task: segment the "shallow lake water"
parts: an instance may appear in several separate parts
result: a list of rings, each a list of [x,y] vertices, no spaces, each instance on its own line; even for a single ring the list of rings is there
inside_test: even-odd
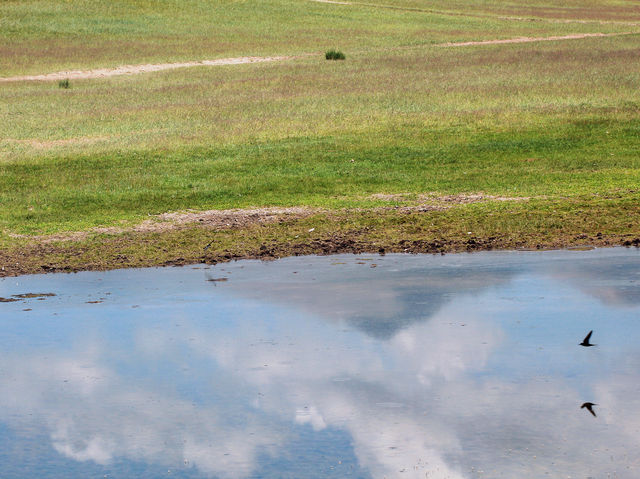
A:
[[[591,251],[495,252],[439,256],[415,255],[300,257],[269,262],[245,261],[220,265],[28,276],[0,279],[0,296],[13,302],[0,302],[0,477],[179,477],[540,478],[640,478],[640,251],[633,249],[604,249]],[[594,348],[578,345],[591,329]],[[580,405],[592,401],[597,418]],[[56,296],[18,297],[30,293]]]

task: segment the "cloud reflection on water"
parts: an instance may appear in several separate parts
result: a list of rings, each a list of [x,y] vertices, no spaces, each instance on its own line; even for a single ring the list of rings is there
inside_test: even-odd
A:
[[[186,398],[179,397],[153,385],[123,380],[116,372],[96,365],[101,360],[100,356],[80,354],[70,357],[61,356],[44,358],[1,358],[2,370],[13,371],[3,380],[2,391],[11,390],[11,394],[0,394],[1,418],[6,421],[16,416],[25,418],[32,414],[48,431],[55,450],[77,461],[91,460],[99,464],[108,464],[112,459],[120,457],[160,464],[179,464],[190,461],[203,471],[223,477],[246,477],[251,473],[258,449],[274,452],[282,445],[282,434],[267,418],[243,409],[194,404]],[[244,414],[240,422],[233,412]]]
[[[611,374],[578,377],[566,365],[575,357],[549,346],[540,353],[525,329],[516,337],[509,316],[523,307],[500,299],[511,280],[527,271],[516,263],[494,267],[481,264],[438,274],[425,266],[406,272],[401,265],[369,272],[356,281],[346,277],[338,285],[334,276],[307,287],[322,276],[317,269],[293,282],[262,284],[248,277],[207,292],[209,299],[192,312],[189,304],[166,304],[153,315],[161,315],[167,326],[159,328],[146,322],[116,322],[120,337],[133,338],[134,351],[116,367],[111,352],[123,349],[115,335],[103,340],[93,336],[71,348],[43,352],[38,349],[0,353],[0,420],[17,428],[30,420],[48,430],[54,450],[72,459],[103,464],[122,458],[170,466],[186,463],[186,469],[226,478],[257,477],[267,461],[277,463],[296,438],[296,429],[345,431],[349,435],[360,467],[373,477],[458,478],[487,477],[592,477],[638,477],[640,422],[634,420],[639,404],[640,353],[623,349],[595,351],[604,363],[621,365]],[[598,268],[594,278],[585,267],[557,272],[551,261],[545,268],[537,262],[527,283],[553,297],[555,285],[546,283],[545,277],[567,281],[585,293],[580,284],[600,282],[615,290],[620,267]],[[528,348],[557,365],[556,375],[514,375],[486,367],[502,351],[515,346],[524,351]],[[602,405],[596,421],[578,408],[586,398]],[[549,301],[524,304],[548,316]],[[531,359],[524,353],[512,356],[515,363]],[[310,465],[305,476],[324,476]],[[144,374],[160,367],[161,375]]]

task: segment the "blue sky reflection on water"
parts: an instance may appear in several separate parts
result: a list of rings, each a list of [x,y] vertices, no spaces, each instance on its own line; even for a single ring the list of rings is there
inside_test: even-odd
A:
[[[57,296],[0,304],[0,477],[161,477],[411,477],[448,478],[513,477],[639,477],[640,457],[640,349],[638,345],[640,301],[640,252],[628,249],[607,249],[581,252],[502,252],[439,256],[416,255],[301,257],[266,263],[250,261],[214,266],[30,276],[0,280],[0,296],[52,292]],[[577,345],[591,328],[596,348],[583,348]],[[595,419],[579,407],[585,400],[597,403]]]

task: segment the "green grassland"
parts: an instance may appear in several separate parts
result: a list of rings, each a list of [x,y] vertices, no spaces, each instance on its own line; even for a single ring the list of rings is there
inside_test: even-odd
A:
[[[153,62],[187,61],[250,55],[307,55],[269,63],[192,68],[98,79],[71,80],[69,89],[59,88],[57,82],[0,82],[0,259],[7,273],[36,272],[42,263],[53,269],[101,268],[244,257],[352,250],[447,251],[480,247],[541,247],[630,242],[639,234],[640,158],[638,154],[640,87],[640,7],[621,1],[587,2],[455,1],[393,0],[340,5],[298,0],[212,1],[83,1],[7,1],[0,3],[0,77]],[[153,215],[171,211],[260,207],[304,206],[322,211],[302,219],[215,232],[200,228],[149,234],[90,234],[79,241],[42,242],[42,236],[89,230],[95,226],[134,225]],[[395,214],[377,193],[403,194],[399,206],[418,206],[421,194],[446,195],[479,193],[527,200],[486,202],[404,214]],[[547,42],[443,47],[441,43],[598,32],[622,35]],[[326,62],[323,51],[336,46],[347,54],[346,62]],[[219,235],[205,258],[201,251],[214,232]],[[327,240],[344,246],[325,249]]]
[[[600,31],[620,31],[625,25],[613,24],[534,22],[529,20],[545,18],[550,2],[475,2],[468,0],[456,1],[394,0],[380,4],[399,8],[376,8],[374,2],[363,5],[336,5],[303,0],[116,0],[106,2],[96,0],[3,0],[0,4],[0,76],[39,73],[58,70],[116,66],[124,64],[221,58],[245,55],[278,55],[318,52],[333,45],[348,50],[430,45],[437,42],[507,38],[522,35],[543,35],[562,34],[570,27],[571,32]],[[640,7],[624,2],[610,0],[597,3],[571,2],[557,14],[563,19],[591,20],[595,13],[600,18],[640,22]],[[500,18],[506,14],[525,17],[519,22]]]

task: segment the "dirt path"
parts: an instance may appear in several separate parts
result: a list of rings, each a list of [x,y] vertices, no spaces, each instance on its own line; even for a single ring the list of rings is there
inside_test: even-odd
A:
[[[552,41],[571,40],[592,37],[606,37],[628,35],[635,33],[633,32],[625,32],[621,33],[591,33],[573,34],[561,36],[539,37],[521,37],[510,39],[489,40],[481,41],[455,42],[450,42],[438,44],[435,46],[444,47],[459,47],[479,45],[507,44]]]
[[[113,68],[108,68],[88,70],[80,70],[64,71],[46,74],[19,76],[0,78],[0,82],[33,81],[51,81],[68,79],[72,80],[77,79],[91,79],[125,75],[130,75],[174,69],[204,66],[214,66],[231,65],[255,63],[281,61],[296,58],[292,56],[273,56],[271,57],[243,57],[209,60],[175,63],[132,65],[126,65]]]
[[[282,61],[314,55],[319,55],[319,53],[307,53],[295,56],[245,57],[175,63],[132,65],[127,65],[114,68],[64,71],[46,74],[17,76],[0,78],[0,83],[7,82],[30,81],[52,81],[68,79],[72,80],[79,79],[93,79],[124,75],[130,75],[154,72],[173,69],[203,66],[217,66]],[[506,39],[460,42],[449,42],[432,45],[438,47],[459,47],[481,45],[521,43],[570,40],[592,37],[610,37],[636,34],[638,32],[623,32],[619,33],[585,33],[560,36],[540,37],[522,37]],[[331,0],[311,0],[326,3],[348,3]]]

